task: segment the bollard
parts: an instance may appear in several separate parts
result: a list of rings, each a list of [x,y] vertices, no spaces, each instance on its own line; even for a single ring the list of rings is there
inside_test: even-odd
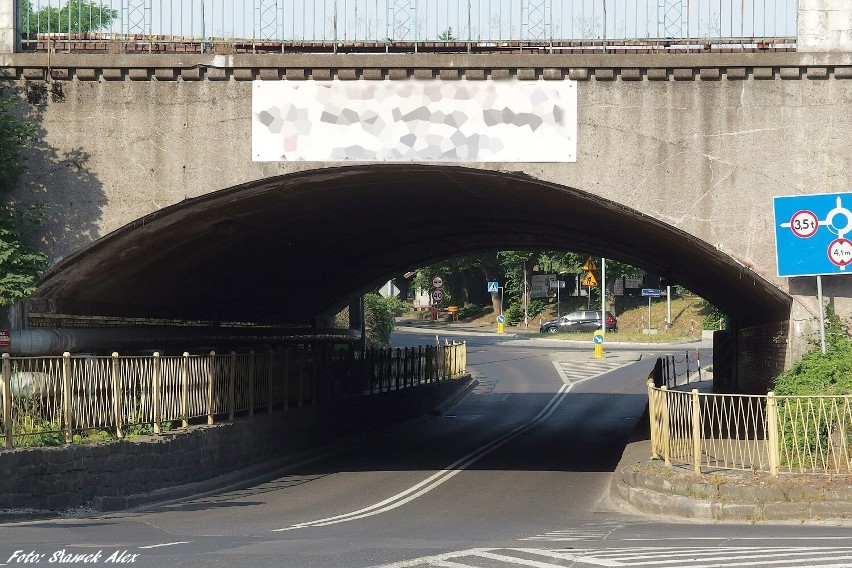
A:
[[[593,339],[594,347],[594,358],[604,358],[604,351],[603,347],[604,339],[603,331],[599,330],[594,333]]]

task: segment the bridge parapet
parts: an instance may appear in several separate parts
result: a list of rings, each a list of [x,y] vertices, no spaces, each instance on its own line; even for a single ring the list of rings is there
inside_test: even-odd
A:
[[[20,54],[0,56],[0,79],[34,81],[146,81],[169,82],[283,80],[432,80],[496,80],[514,78],[521,80],[632,81],[694,81],[800,79],[852,79],[852,53],[822,54],[769,53],[765,54],[663,55],[458,55],[448,54],[384,55],[343,55],[332,57],[306,54],[282,56],[266,55],[220,55],[150,56],[54,54]]]

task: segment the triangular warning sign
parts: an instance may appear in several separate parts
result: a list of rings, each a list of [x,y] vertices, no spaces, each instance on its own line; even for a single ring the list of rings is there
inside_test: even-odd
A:
[[[593,257],[590,256],[582,266],[581,269],[587,271],[593,271],[597,269],[597,266],[593,258]]]
[[[593,273],[591,272],[587,272],[585,277],[581,284],[582,286],[593,287],[597,287],[598,283]]]

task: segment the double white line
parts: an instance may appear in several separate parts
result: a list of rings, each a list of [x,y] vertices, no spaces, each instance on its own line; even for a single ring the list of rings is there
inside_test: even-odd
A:
[[[303,528],[327,526],[356,520],[380,514],[397,508],[427,493],[444,483],[488,454],[547,419],[561,403],[576,383],[564,384],[537,415],[528,422],[517,427],[475,450],[450,465],[410,488],[373,505],[344,514],[292,525],[288,527],[273,530],[273,532],[289,531]]]

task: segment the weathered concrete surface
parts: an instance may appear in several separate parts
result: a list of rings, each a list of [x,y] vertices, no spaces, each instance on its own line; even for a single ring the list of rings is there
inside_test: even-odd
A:
[[[798,51],[803,52],[848,53],[852,50],[852,4],[847,0],[799,0],[798,21]]]
[[[699,66],[691,56],[428,55],[372,56],[74,56],[34,54],[0,56],[6,86],[26,90],[44,134],[45,145],[30,155],[30,168],[17,193],[25,201],[51,201],[51,220],[43,234],[53,263],[127,223],[182,200],[248,182],[308,169],[335,167],[332,163],[251,163],[251,80],[438,77],[480,80],[506,75],[547,80],[579,80],[579,154],[576,164],[463,164],[477,169],[517,171],[610,200],[683,231],[717,248],[795,297],[789,333],[795,340],[812,331],[816,309],[809,279],[778,279],[775,275],[772,196],[842,191],[852,188],[852,155],[846,150],[852,124],[852,53],[836,54],[754,54],[703,56]],[[826,294],[840,314],[851,314],[850,286],[840,277],[826,279]],[[65,188],[58,201],[55,187]]]
[[[14,0],[0,0],[0,53],[10,54],[15,52],[17,47],[16,18],[15,4]]]

